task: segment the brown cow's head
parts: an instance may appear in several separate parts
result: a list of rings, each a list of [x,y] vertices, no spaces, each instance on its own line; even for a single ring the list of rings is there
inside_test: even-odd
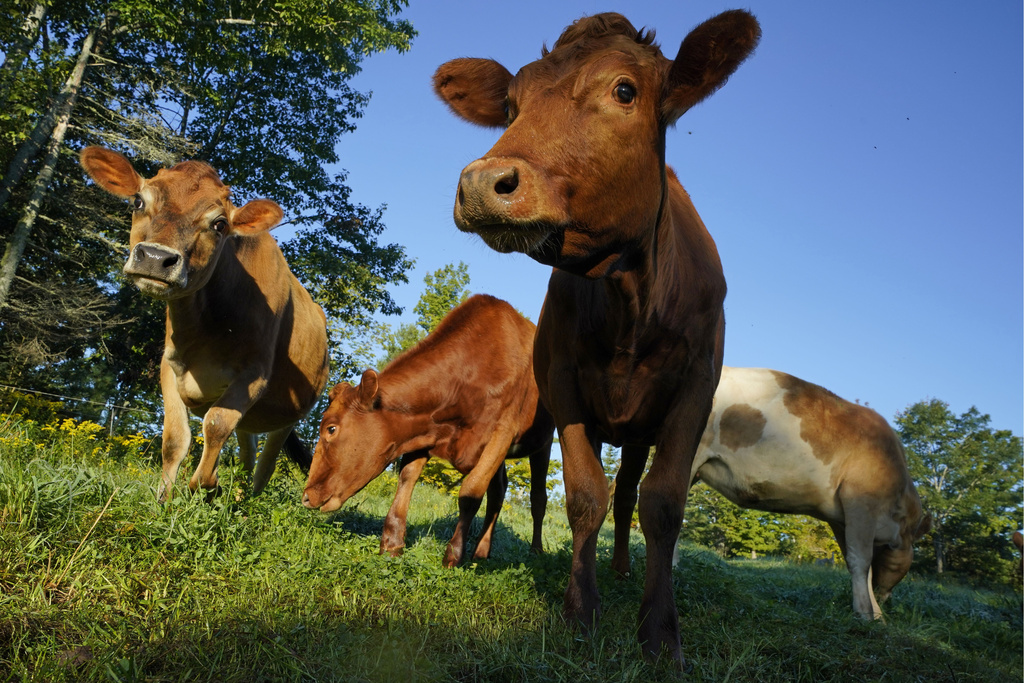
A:
[[[182,162],[169,169],[162,169],[151,179],[142,178],[122,154],[100,147],[88,147],[81,152],[81,164],[99,186],[117,196],[132,199],[134,207],[130,240],[130,254],[123,271],[143,293],[165,300],[175,299],[195,292],[210,280],[226,238],[236,235],[251,235],[270,229],[282,219],[283,212],[276,203],[263,199],[254,200],[239,209],[230,202],[228,188],[209,165],[194,161]]]
[[[318,508],[325,512],[337,510],[352,496],[383,472],[385,468],[402,454],[397,452],[398,443],[393,437],[393,426],[382,408],[377,373],[372,370],[366,370],[358,387],[354,387],[346,382],[335,385],[329,395],[330,403],[321,421],[320,432],[303,497],[303,504],[310,508]]]
[[[664,131],[686,111],[718,89],[757,45],[761,31],[752,15],[739,10],[722,13],[697,27],[685,38],[674,61],[665,58],[653,40],[653,32],[638,32],[623,16],[611,13],[582,18],[564,31],[552,50],[514,75],[492,59],[457,59],[443,64],[434,75],[434,90],[460,118],[484,126],[507,128],[488,154],[463,169],[453,214],[458,229],[479,234],[489,246],[501,252],[520,251],[543,263],[589,277],[602,277],[627,251],[642,244],[655,226],[665,195]]]

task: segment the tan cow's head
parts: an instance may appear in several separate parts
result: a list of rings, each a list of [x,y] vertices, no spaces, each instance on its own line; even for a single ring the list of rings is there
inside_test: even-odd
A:
[[[461,176],[453,215],[460,230],[479,234],[489,246],[501,252],[520,251],[540,262],[589,277],[602,277],[630,246],[640,243],[656,224],[665,196],[665,132],[683,113],[719,88],[756,46],[761,32],[752,15],[740,10],[722,13],[695,28],[684,40],[674,61],[665,58],[653,40],[653,32],[639,32],[622,15],[611,13],[582,18],[565,30],[551,51],[513,75],[500,64],[490,59],[457,59],[443,64],[434,75],[434,89],[458,117],[480,125],[507,129],[487,155],[467,166]]]
[[[329,395],[330,403],[322,418],[318,442],[315,449],[302,502],[307,507],[329,512],[339,508],[353,495],[382,473],[387,466],[403,454],[397,451],[398,442],[395,436],[395,425],[383,408],[377,373],[372,370],[366,370],[358,387],[345,382],[334,385]]]
[[[257,199],[240,208],[234,206],[229,199],[229,189],[208,164],[195,161],[182,162],[169,169],[162,169],[152,178],[142,178],[122,154],[100,147],[86,147],[80,155],[81,165],[98,185],[114,195],[132,200],[133,212],[129,256],[123,271],[143,293],[165,300],[175,299],[195,292],[209,281],[226,240],[235,235],[252,235],[273,228],[283,217],[282,209],[271,200]]]

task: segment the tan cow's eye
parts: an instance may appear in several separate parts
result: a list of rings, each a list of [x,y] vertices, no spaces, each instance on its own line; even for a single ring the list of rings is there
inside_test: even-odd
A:
[[[333,425],[328,427],[326,431],[330,435],[332,435],[336,433],[337,427]]]
[[[634,87],[627,83],[620,83],[613,89],[613,96],[615,100],[622,104],[628,104],[632,103],[636,95],[636,91]]]
[[[133,209],[136,211],[141,211],[145,206],[145,202],[140,195],[135,195],[133,203]]]
[[[219,233],[224,233],[228,226],[227,221],[223,218],[219,218],[214,221],[211,227]]]

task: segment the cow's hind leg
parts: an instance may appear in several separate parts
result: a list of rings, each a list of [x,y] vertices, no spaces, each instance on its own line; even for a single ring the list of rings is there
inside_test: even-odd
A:
[[[416,451],[402,456],[400,463],[399,482],[393,503],[385,519],[380,546],[380,554],[388,553],[394,556],[401,555],[405,545],[405,537],[408,511],[414,487],[429,457],[426,451]]]
[[[454,534],[447,547],[443,563],[445,567],[453,567],[459,564],[465,552],[470,527],[473,519],[479,509],[482,499],[497,471],[504,463],[504,459],[513,438],[514,430],[500,423],[484,448],[480,458],[463,480],[459,494],[459,517]]]
[[[533,532],[530,551],[539,554],[543,551],[542,540],[543,525],[548,497],[547,490],[547,477],[550,461],[550,455],[553,439],[548,438],[545,444],[529,456],[531,483],[530,494],[531,514],[533,525]]]
[[[265,487],[276,468],[276,460],[286,439],[293,432],[294,425],[267,434],[263,447],[256,463],[253,478],[253,494],[259,494]]]
[[[507,488],[508,477],[503,461],[492,478],[487,490],[487,503],[485,513],[484,528],[473,555],[473,559],[488,559],[497,519],[503,504]]]
[[[611,567],[619,577],[627,577],[630,573],[629,541],[632,521],[637,499],[637,488],[648,459],[649,446],[627,446],[622,447],[620,467],[616,476],[613,502],[614,534],[614,546]]]

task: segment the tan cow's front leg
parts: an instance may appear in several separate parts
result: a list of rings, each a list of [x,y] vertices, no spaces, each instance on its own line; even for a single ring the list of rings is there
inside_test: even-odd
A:
[[[484,448],[478,461],[464,478],[459,490],[459,517],[454,534],[446,549],[443,565],[450,568],[458,565],[464,554],[470,528],[473,519],[479,509],[482,499],[498,469],[503,465],[505,456],[511,444],[515,430],[504,424],[499,424]]]
[[[250,380],[236,380],[206,413],[203,420],[204,447],[200,462],[189,483],[190,490],[196,491],[199,487],[214,493],[218,484],[216,469],[219,455],[225,443],[237,426],[240,419],[261,396],[266,387],[267,381],[262,374]]]
[[[425,465],[429,459],[428,451],[422,450],[403,455],[400,462],[399,482],[393,503],[386,517],[382,534],[380,546],[380,554],[388,553],[395,557],[401,555],[404,548],[408,509],[415,484],[420,476]]]
[[[164,406],[163,438],[162,447],[162,479],[157,491],[157,498],[160,503],[165,503],[170,499],[181,464],[187,455],[191,444],[191,435],[188,410],[178,393],[176,377],[165,358],[161,363],[161,388]]]

